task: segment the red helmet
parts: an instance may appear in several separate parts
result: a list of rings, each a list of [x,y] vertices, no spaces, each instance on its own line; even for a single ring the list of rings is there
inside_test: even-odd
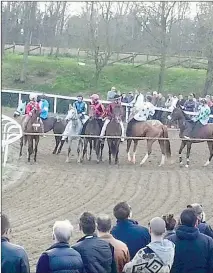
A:
[[[99,99],[99,95],[95,94],[93,94],[90,98],[94,101],[98,101]]]

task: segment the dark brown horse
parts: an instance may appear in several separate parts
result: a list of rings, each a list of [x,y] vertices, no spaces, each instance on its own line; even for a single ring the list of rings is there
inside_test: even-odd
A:
[[[118,136],[118,138],[107,138],[107,141],[109,149],[109,164],[111,164],[111,157],[113,156],[115,159],[115,164],[118,164],[118,160],[119,148],[120,145],[122,132],[120,122],[119,124],[121,115],[122,114],[120,110],[120,105],[119,107],[115,107],[113,111],[113,117],[107,126],[105,135],[108,137],[109,136]]]
[[[183,164],[182,159],[182,152],[186,145],[187,147],[187,160],[186,167],[189,167],[189,160],[192,143],[200,143],[206,141],[201,139],[213,139],[213,124],[209,123],[201,128],[199,130],[197,133],[196,138],[202,140],[195,140],[191,139],[189,140],[182,139],[181,145],[179,151],[179,162],[181,166]],[[178,123],[180,130],[180,138],[183,138],[183,133],[187,127],[192,128],[192,122],[187,121],[189,120],[187,116],[184,112],[180,107],[176,107],[173,111],[171,115],[172,121],[178,121]],[[207,141],[208,146],[210,155],[208,160],[207,161],[204,165],[204,166],[208,166],[213,156],[213,141]]]
[[[87,154],[87,158],[90,162],[91,159],[92,151],[92,148],[96,153],[97,160],[96,158],[97,163],[98,163],[103,160],[102,159],[103,150],[104,146],[104,142],[99,139],[100,138],[85,137],[83,143],[83,150],[82,154],[81,152],[79,153],[83,155],[82,156],[80,160],[82,162],[84,159],[86,152]],[[95,136],[99,136],[101,132],[101,127],[102,129],[103,122],[101,119],[97,119],[92,108],[90,108],[90,112],[89,115],[90,117],[84,125],[82,134],[85,135]],[[87,152],[88,142],[89,144],[89,153],[87,153]]]
[[[167,127],[163,125],[160,121],[156,120],[138,121],[133,120],[128,124],[127,129],[127,137],[139,137],[160,138],[168,138],[168,132]],[[132,161],[135,165],[136,161],[136,151],[138,143],[139,140],[135,139],[127,139],[127,147],[128,161]],[[160,166],[164,165],[165,161],[165,157],[166,155],[169,159],[171,156],[170,140],[163,140],[159,139],[158,141],[159,143],[162,155],[161,161],[159,166]],[[156,139],[148,139],[147,142],[147,152],[139,165],[143,165],[147,160],[152,151],[152,146]],[[132,142],[132,140],[134,141],[133,154],[133,159],[131,159],[130,151],[130,147]]]
[[[40,116],[40,112],[37,110],[33,110],[32,115],[26,125],[27,126],[23,126],[24,119],[26,118],[25,116],[21,123],[23,130],[23,135],[20,140],[20,150],[19,157],[23,156],[22,155],[23,144],[24,142],[25,146],[28,141],[28,162],[30,162],[31,154],[32,156],[34,150],[34,162],[36,162],[37,158],[37,154],[39,141],[40,137],[39,135],[28,135],[28,134],[33,133],[42,133]],[[35,148],[33,149],[34,143],[35,141]],[[24,133],[28,133],[27,135],[24,135]]]

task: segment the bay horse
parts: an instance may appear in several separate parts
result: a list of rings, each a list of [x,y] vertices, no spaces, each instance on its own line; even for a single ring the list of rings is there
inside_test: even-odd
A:
[[[113,110],[113,117],[106,127],[106,134],[104,134],[108,137],[109,136],[118,136],[118,138],[107,138],[107,140],[109,151],[109,164],[111,164],[111,157],[113,156],[115,160],[115,164],[118,164],[118,160],[119,148],[120,145],[122,132],[120,123],[119,122],[121,116],[120,105],[119,107],[115,107]]]
[[[72,142],[74,139],[78,139],[80,137],[75,137],[79,135],[80,135],[81,132],[83,127],[83,124],[77,112],[76,108],[70,105],[68,113],[65,119],[66,120],[68,121],[67,125],[63,134],[59,149],[58,150],[57,154],[59,154],[60,153],[65,141],[66,136],[68,139],[68,152],[66,162],[69,162],[71,150]],[[83,142],[81,138],[80,138],[78,142],[77,152],[78,154],[78,162],[80,162],[80,151],[81,151],[83,146]]]
[[[31,133],[42,133],[40,117],[40,111],[39,111],[35,109],[32,111],[32,115],[26,125],[24,129],[23,124],[24,119],[22,119],[22,123],[21,123],[23,130],[23,136],[21,137],[20,142],[20,151],[19,156],[21,159],[22,155],[23,144],[27,145],[26,144],[28,141],[28,162],[30,162],[31,154],[32,156],[34,150],[34,162],[36,162],[37,158],[37,154],[39,141],[40,137],[39,135],[29,135]],[[33,149],[34,143],[35,141],[35,148]],[[24,133],[28,133],[28,135],[25,135]]]
[[[168,131],[167,127],[157,120],[137,121],[134,119],[129,122],[129,123],[127,127],[127,134],[126,132],[127,137],[140,137],[161,138],[168,138]],[[138,142],[140,140],[132,138],[134,139],[128,139],[127,142],[127,149],[128,161],[131,162],[136,163],[136,153]],[[170,140],[162,140],[158,140],[159,143],[162,155],[160,165],[158,166],[161,166],[165,164],[165,157],[166,155],[169,159],[171,156]],[[152,146],[156,139],[148,139],[147,142],[147,152],[146,154],[140,163],[140,165],[142,165],[146,162],[152,151]],[[134,142],[133,153],[133,157],[131,160],[130,149],[132,141]]]
[[[102,159],[104,145],[104,141],[98,138],[86,137],[84,137],[83,140],[83,149],[82,156],[80,160],[82,162],[83,162],[86,152],[87,154],[87,158],[90,162],[92,154],[92,149],[95,151],[96,155],[96,162],[98,163],[103,160]],[[91,107],[89,109],[89,118],[86,122],[83,129],[82,135],[98,136],[100,135],[103,124],[103,123],[102,119],[99,119],[95,117],[94,109]],[[89,143],[89,152],[87,152],[88,143]]]
[[[66,121],[60,117],[50,116],[46,119],[42,120],[44,125],[44,133],[46,133],[52,130],[53,130],[54,134],[61,134],[64,132],[66,125]],[[24,102],[20,101],[18,107],[14,113],[12,117],[17,118],[21,116],[23,117],[25,115],[26,103],[27,102]],[[55,136],[55,147],[52,153],[55,154],[56,154],[56,152],[60,143],[62,136]]]
[[[213,139],[213,124],[209,123],[198,130],[196,138],[201,140],[193,140],[193,138],[189,139],[190,140],[182,139],[180,148],[179,149],[179,162],[181,166],[183,164],[182,159],[182,152],[186,145],[187,147],[187,153],[186,157],[187,162],[185,166],[185,167],[189,167],[189,160],[191,149],[192,143],[200,143],[206,141],[201,139],[209,139],[211,140],[207,141],[207,143],[209,150],[210,155],[204,166],[208,166],[210,163],[212,159],[213,155],[213,142],[211,139]],[[191,128],[192,130],[192,124],[187,116],[184,112],[180,107],[176,107],[171,114],[171,117],[172,121],[178,121],[178,123],[180,130],[180,135],[179,133],[180,138],[183,138],[183,134],[186,128]]]

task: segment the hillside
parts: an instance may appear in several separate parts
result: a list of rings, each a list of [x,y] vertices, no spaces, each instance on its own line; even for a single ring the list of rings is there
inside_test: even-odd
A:
[[[125,64],[118,64],[105,67],[103,71],[97,87],[93,78],[95,66],[91,63],[84,66],[79,66],[76,60],[77,59],[65,58],[56,59],[45,56],[29,56],[27,79],[27,81],[23,84],[18,83],[14,80],[19,79],[23,56],[16,54],[7,54],[4,58],[2,64],[2,88],[8,88],[34,90],[43,92],[67,95],[74,95],[80,93],[86,94],[87,95],[94,91],[104,94],[113,86],[122,92],[133,91],[136,89],[145,91],[152,90],[157,90],[159,67],[155,66],[143,66],[136,68],[131,65]],[[176,94],[181,93],[187,94],[193,92],[199,94],[202,92],[206,74],[206,70],[186,69],[188,68],[175,67],[166,70],[164,89],[164,94],[172,93]]]

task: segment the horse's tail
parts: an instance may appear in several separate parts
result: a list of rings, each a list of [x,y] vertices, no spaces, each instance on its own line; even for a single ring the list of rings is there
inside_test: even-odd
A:
[[[171,149],[170,142],[169,140],[165,140],[165,142],[164,140],[165,150],[167,157],[171,157]],[[163,131],[163,136],[164,138],[168,138],[168,130],[166,126],[165,125],[162,127]]]

